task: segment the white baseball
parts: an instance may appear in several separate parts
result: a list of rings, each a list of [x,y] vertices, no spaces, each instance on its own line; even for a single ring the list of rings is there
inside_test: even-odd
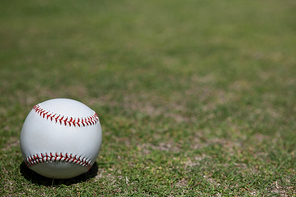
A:
[[[33,108],[27,117],[22,128],[20,138],[20,145],[24,161],[28,167],[39,174],[50,178],[63,179],[75,177],[88,171],[94,163],[99,153],[102,141],[102,135],[101,126],[97,114],[87,106],[80,102],[74,100],[58,98],[46,101],[36,105]]]

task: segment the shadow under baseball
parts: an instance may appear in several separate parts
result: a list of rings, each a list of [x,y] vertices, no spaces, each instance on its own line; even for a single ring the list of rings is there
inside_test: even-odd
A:
[[[88,180],[95,177],[97,175],[98,171],[98,166],[97,162],[95,162],[91,169],[87,172],[83,174],[73,178],[67,179],[53,179],[44,177],[38,174],[27,167],[23,161],[20,165],[20,171],[23,177],[32,183],[35,184],[47,186],[54,186],[63,184],[64,185],[69,185],[87,181]]]

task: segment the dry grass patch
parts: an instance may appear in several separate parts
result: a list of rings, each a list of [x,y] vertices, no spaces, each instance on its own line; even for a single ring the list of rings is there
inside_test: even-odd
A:
[[[290,197],[292,195],[294,196],[296,193],[296,187],[294,186],[283,186],[283,183],[280,181],[275,181],[272,185],[268,190],[270,193],[274,193],[281,196],[286,197]],[[287,179],[285,180],[286,184],[291,185],[291,183],[289,179]]]
[[[181,149],[176,143],[170,142],[166,142],[168,143],[160,143],[157,145],[153,145],[149,143],[138,144],[137,147],[137,148],[145,154],[150,154],[152,149],[153,150],[165,151],[173,153],[177,153],[181,151]]]
[[[13,137],[9,138],[9,139],[6,143],[5,145],[2,149],[3,151],[7,151],[8,150],[12,147],[17,146],[19,146],[20,140],[19,142],[19,138],[15,137]]]

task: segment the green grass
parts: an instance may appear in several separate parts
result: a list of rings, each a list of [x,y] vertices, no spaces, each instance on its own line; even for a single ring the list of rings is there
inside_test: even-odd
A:
[[[118,1],[66,0],[39,1],[1,0],[0,5],[0,120],[0,196],[182,196],[296,196],[296,190],[296,59],[296,5],[294,0],[275,0],[247,1],[221,0],[204,1],[186,0],[142,1],[132,0]],[[99,116],[103,131],[103,145],[95,166],[89,173],[70,180],[55,180],[43,178],[25,167],[19,147],[19,137],[24,119],[35,104],[56,97],[65,97],[79,100],[94,109]]]

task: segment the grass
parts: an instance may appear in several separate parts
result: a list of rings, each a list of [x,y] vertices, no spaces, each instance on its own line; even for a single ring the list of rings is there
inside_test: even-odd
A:
[[[296,196],[295,158],[296,150],[296,91],[296,60],[295,56],[296,44],[295,2],[291,0],[211,1],[132,1],[93,1],[89,0],[15,1],[1,0],[0,5],[0,95],[0,166],[0,196],[7,196],[223,196]],[[19,135],[25,118],[34,105],[45,100],[58,97],[65,97],[79,100],[94,109],[100,117],[103,133],[103,145],[96,163],[90,172],[70,180],[55,180],[43,178],[24,166],[19,146]]]

